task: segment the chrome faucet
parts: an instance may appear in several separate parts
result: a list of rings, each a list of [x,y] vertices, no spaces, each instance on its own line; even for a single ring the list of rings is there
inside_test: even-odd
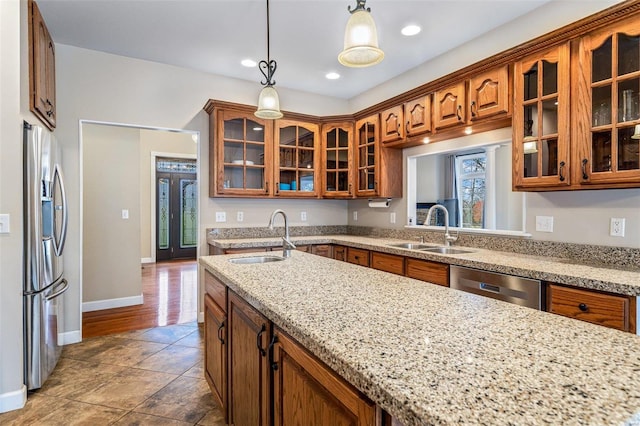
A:
[[[283,257],[287,258],[291,256],[291,250],[296,249],[296,247],[290,240],[288,224],[286,213],[282,209],[277,209],[272,212],[269,222],[268,228],[273,231],[273,224],[275,216],[279,213],[283,216],[285,229],[285,235],[286,236],[282,237],[283,243]]]
[[[448,247],[449,246],[458,239],[458,236],[451,236],[449,232],[449,215],[448,211],[445,206],[439,204],[435,204],[428,210],[427,217],[425,221],[425,226],[429,225],[431,221],[431,216],[433,211],[439,209],[444,211],[445,219],[445,224],[444,245]]]

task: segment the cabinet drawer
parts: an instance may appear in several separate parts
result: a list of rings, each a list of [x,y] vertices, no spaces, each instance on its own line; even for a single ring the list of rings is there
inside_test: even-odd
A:
[[[209,295],[222,311],[226,313],[227,300],[226,289],[226,285],[224,284],[211,274],[209,271],[205,270],[205,292]]]
[[[371,266],[372,268],[396,274],[400,275],[404,275],[404,257],[400,256],[376,252],[371,252]]]
[[[444,286],[449,286],[449,265],[440,263],[410,258],[407,258],[406,271],[406,276]]]
[[[599,293],[593,291],[571,288],[550,284],[548,287],[548,311],[557,314],[624,331],[631,331],[630,308],[630,301],[628,297],[616,295]]]
[[[337,245],[333,246],[333,257],[335,260],[346,261],[347,259],[347,255],[346,257],[347,248],[344,246]]]
[[[360,249],[349,247],[347,249],[347,262],[357,264],[363,266],[369,266],[369,251],[367,250]]]
[[[312,253],[316,255],[325,257],[332,258],[333,256],[332,246],[328,244],[319,244],[321,245],[316,245],[312,246]]]

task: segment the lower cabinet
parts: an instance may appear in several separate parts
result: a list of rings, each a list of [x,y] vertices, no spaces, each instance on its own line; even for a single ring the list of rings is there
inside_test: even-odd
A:
[[[553,313],[620,330],[635,333],[636,329],[636,301],[634,297],[605,293],[584,289],[571,288],[550,283],[547,287],[547,310]]]
[[[329,258],[333,258],[333,254],[332,245],[328,244],[319,244],[317,245],[313,245],[311,250],[313,254]]]
[[[405,258],[402,256],[395,255],[372,251],[371,254],[371,266],[372,268],[392,273],[399,275],[405,275],[405,270],[404,266],[405,262]]]
[[[347,249],[347,259],[346,257],[347,262],[363,266],[370,267],[369,258],[369,250],[361,249],[349,247]]]
[[[268,355],[268,347],[271,336],[271,322],[235,293],[229,290],[228,295],[228,390],[229,394],[228,415],[228,424],[239,426],[256,426],[269,425],[271,413],[270,400],[270,367]]]
[[[225,324],[226,322],[226,314],[224,310],[215,303],[213,298],[209,294],[205,294],[205,358],[204,363],[205,377],[214,396],[225,415],[225,422],[227,422],[227,348],[226,344],[227,336]]]
[[[293,424],[298,425],[350,425],[357,426],[374,425],[376,417],[376,405],[328,368],[300,345],[276,327],[274,331],[275,343],[273,347],[274,395],[274,411],[275,425]]]
[[[444,286],[449,286],[449,265],[441,263],[411,258],[406,258],[406,276],[408,277],[417,279]]]
[[[347,261],[347,247],[340,245],[334,245],[333,248],[333,257],[335,260],[346,261]]]

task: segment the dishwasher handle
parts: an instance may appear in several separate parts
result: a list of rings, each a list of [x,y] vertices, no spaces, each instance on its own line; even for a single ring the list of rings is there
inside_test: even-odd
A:
[[[480,289],[496,293],[500,293],[500,287],[482,282],[481,283],[480,281],[479,286]]]

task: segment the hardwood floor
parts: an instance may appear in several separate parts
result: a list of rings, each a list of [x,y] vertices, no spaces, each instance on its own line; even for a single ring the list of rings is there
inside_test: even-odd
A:
[[[142,264],[142,274],[143,304],[134,306],[96,311],[83,313],[82,333],[85,338],[168,325],[193,322],[197,320],[197,260],[176,260],[151,264]]]

